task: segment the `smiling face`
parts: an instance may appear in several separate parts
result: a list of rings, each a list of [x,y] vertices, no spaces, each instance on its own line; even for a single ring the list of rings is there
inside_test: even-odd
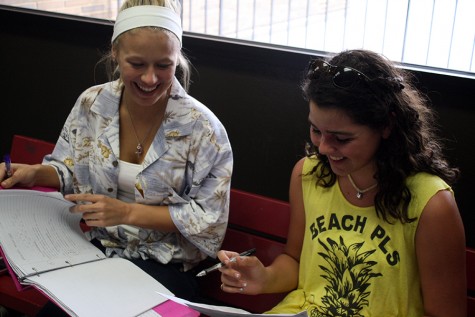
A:
[[[376,170],[375,155],[380,144],[382,138],[387,138],[389,134],[389,128],[380,132],[363,125],[355,124],[351,119],[344,111],[334,108],[321,108],[311,100],[309,113],[310,133],[311,141],[318,149],[320,154],[327,156],[332,170],[337,176],[345,176],[349,174],[370,173],[373,175]]]
[[[118,44],[113,51],[113,55],[117,62],[120,70],[121,79],[124,84],[124,93],[123,98],[129,105],[148,106],[155,105],[162,98],[166,97],[168,89],[171,87],[175,73],[180,47],[177,39],[171,34],[160,30],[148,28],[137,28],[122,34]]]

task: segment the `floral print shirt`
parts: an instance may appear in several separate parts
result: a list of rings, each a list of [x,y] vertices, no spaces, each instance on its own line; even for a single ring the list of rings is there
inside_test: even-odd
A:
[[[151,205],[167,205],[179,233],[175,233],[139,228],[138,235],[131,235],[121,226],[92,228],[89,238],[98,238],[106,248],[106,255],[132,258],[153,259],[162,263],[182,263],[186,271],[208,256],[215,257],[223,241],[228,221],[230,186],[233,163],[233,155],[225,128],[214,114],[200,102],[188,95],[175,77],[163,121],[144,159],[141,172],[136,176],[135,199],[137,203]],[[122,89],[121,81],[115,81],[92,87],[81,94],[66,121],[53,153],[45,157],[43,164],[49,164],[57,169],[62,193],[91,193],[117,197],[119,167],[119,107]]]

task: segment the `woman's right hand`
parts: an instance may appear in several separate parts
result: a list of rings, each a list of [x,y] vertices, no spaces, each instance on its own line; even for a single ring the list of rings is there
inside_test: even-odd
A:
[[[221,273],[221,289],[226,292],[231,293],[239,293],[253,295],[262,293],[265,282],[265,273],[266,269],[260,260],[254,256],[241,256],[235,252],[222,250],[217,253],[219,260],[225,265],[219,269]],[[231,259],[236,257],[236,261],[232,263]]]
[[[24,187],[31,187],[35,186],[35,182],[37,173],[41,165],[16,164],[11,164],[12,176],[7,178],[6,168],[5,167],[5,163],[0,163],[0,180],[2,180],[1,185],[4,188],[10,188],[16,185]]]

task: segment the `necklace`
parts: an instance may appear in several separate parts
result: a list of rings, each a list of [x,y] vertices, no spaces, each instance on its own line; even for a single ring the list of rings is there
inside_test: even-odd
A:
[[[156,124],[152,124],[149,130],[141,142],[137,134],[135,126],[133,121],[132,116],[129,110],[127,102],[126,105],[126,109],[129,116],[129,118],[133,128],[134,134],[137,140],[138,144],[137,144],[135,153],[139,158],[143,153],[143,145],[146,140],[155,126],[156,126]]]
[[[348,174],[348,178],[351,184],[356,191],[356,198],[358,199],[362,199],[364,193],[365,193],[377,187],[378,184],[377,183],[372,185],[369,187],[365,189],[361,189],[357,187],[352,178],[350,174]]]

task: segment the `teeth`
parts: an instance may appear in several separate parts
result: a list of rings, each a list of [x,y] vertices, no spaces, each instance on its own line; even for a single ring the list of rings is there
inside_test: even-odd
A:
[[[329,155],[330,159],[337,161],[343,159],[343,157],[340,157],[330,156]]]
[[[158,87],[156,86],[152,88],[149,88],[141,86],[142,85],[137,84],[138,87],[142,90],[146,92],[150,92],[156,89]]]

